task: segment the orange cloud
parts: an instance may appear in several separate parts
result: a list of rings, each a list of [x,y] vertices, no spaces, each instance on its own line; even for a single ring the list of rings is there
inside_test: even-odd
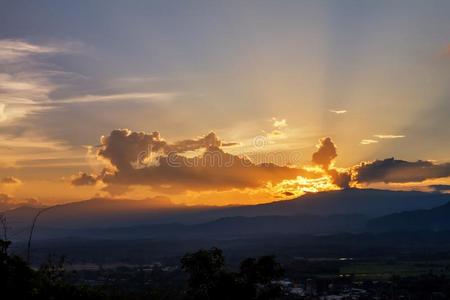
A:
[[[313,152],[312,161],[313,163],[322,166],[327,171],[330,165],[337,156],[337,152],[336,147],[331,138],[327,137],[325,138],[320,139],[319,143],[316,147],[319,149],[314,153]]]
[[[98,180],[96,176],[89,174],[88,174],[84,172],[80,172],[78,175],[74,176],[72,176],[71,180],[71,184],[75,186],[91,185],[95,185],[96,184]]]
[[[19,179],[14,177],[5,177],[0,180],[1,185],[2,184],[9,185],[17,185],[22,183],[23,182]]]
[[[84,173],[72,178],[72,185],[94,185],[98,180],[107,185],[105,190],[115,193],[127,191],[126,187],[134,185],[141,185],[150,187],[155,190],[169,192],[175,192],[259,188],[264,187],[269,183],[277,183],[287,178],[295,178],[299,176],[314,178],[320,175],[313,172],[298,168],[277,165],[272,163],[255,164],[250,159],[225,152],[222,148],[238,144],[233,142],[222,142],[214,132],[195,139],[188,139],[171,143],[163,139],[158,132],[149,133],[135,132],[125,129],[111,131],[111,135],[102,137],[97,152],[97,157],[108,162],[112,166],[98,175],[91,175]],[[192,151],[201,151],[200,155],[189,157],[183,154]]]
[[[171,142],[167,141],[157,132],[148,133],[131,131],[127,129],[112,130],[110,135],[102,137],[96,151],[97,159],[105,161],[110,165],[98,174],[90,174],[82,172],[72,177],[71,182],[74,187],[83,185],[100,187],[109,194],[119,194],[128,193],[132,187],[142,187],[165,194],[179,195],[193,193],[203,193],[220,192],[224,195],[231,195],[239,191],[246,194],[271,195],[275,197],[289,197],[296,196],[309,192],[315,192],[345,188],[376,182],[397,183],[422,181],[426,179],[450,176],[450,164],[437,164],[427,161],[410,162],[392,159],[380,160],[360,164],[346,169],[335,167],[335,161],[338,155],[336,145],[330,137],[320,139],[316,150],[312,155],[312,165],[303,167],[294,167],[282,166],[272,163],[254,163],[249,158],[225,152],[224,147],[238,144],[233,142],[224,142],[213,132],[197,138]]]

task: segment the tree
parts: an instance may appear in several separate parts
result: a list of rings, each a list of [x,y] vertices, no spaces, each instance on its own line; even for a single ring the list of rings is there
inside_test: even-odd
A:
[[[276,262],[275,256],[264,256],[258,259],[252,258],[246,259],[241,262],[240,267],[239,277],[241,281],[242,290],[245,295],[246,299],[276,299],[281,293],[281,287],[274,281],[280,278],[284,272],[280,264]]]
[[[239,273],[232,272],[226,269],[221,249],[213,248],[209,250],[203,250],[193,253],[186,254],[181,260],[183,270],[188,273],[189,277],[188,284],[188,295],[193,299],[212,299],[217,300],[224,299],[243,299],[248,300],[255,299],[277,299],[281,293],[281,287],[273,281],[282,277],[283,272],[281,265],[277,263],[274,256],[265,256],[258,259],[250,258],[244,260],[241,264]]]
[[[33,271],[29,267],[26,262],[17,256],[9,256],[7,250],[11,242],[6,240],[0,239],[0,246],[1,250],[0,257],[0,291],[6,295],[14,295],[15,299],[27,299],[31,298],[32,291]]]
[[[215,297],[224,295],[217,295],[219,289],[220,289],[224,286],[225,282],[233,281],[224,270],[224,260],[222,250],[214,247],[208,250],[200,250],[194,253],[188,253],[181,258],[182,269],[189,274],[188,284],[189,286],[188,294],[194,299],[219,299]]]

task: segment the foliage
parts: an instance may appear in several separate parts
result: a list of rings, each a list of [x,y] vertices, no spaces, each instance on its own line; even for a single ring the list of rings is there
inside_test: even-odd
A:
[[[189,275],[186,291],[183,287],[181,292],[169,286],[158,286],[146,287],[148,279],[143,271],[122,270],[121,274],[129,279],[125,285],[120,284],[123,277],[115,278],[113,274],[103,285],[95,286],[87,286],[79,282],[75,273],[66,270],[64,257],[56,259],[50,255],[47,261],[36,270],[32,269],[23,259],[17,256],[8,254],[9,241],[0,240],[0,285],[1,295],[13,295],[15,299],[48,300],[60,300],[90,299],[103,300],[112,299],[116,300],[127,299],[192,299],[199,300],[206,299],[216,300],[239,299],[251,300],[278,299],[281,293],[281,288],[273,281],[280,277],[284,272],[273,256],[265,256],[258,259],[248,258],[242,262],[238,272],[232,272],[226,267],[222,251],[218,247],[187,254],[181,259],[182,269]],[[164,279],[163,272],[159,275]]]
[[[191,299],[225,299],[277,299],[281,294],[281,289],[274,281],[282,276],[283,272],[282,268],[276,261],[274,256],[265,256],[258,259],[248,258],[241,263],[239,272],[233,272],[226,269],[221,249],[212,248],[209,250],[200,250],[195,253],[186,254],[181,260],[183,270],[189,274],[189,285],[188,294]]]

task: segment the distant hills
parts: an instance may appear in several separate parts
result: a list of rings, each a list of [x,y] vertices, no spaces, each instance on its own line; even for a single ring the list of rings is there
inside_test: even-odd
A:
[[[132,226],[128,227],[115,227],[104,229],[84,229],[73,231],[72,234],[77,236],[92,237],[100,237],[111,239],[169,238],[186,239],[199,239],[209,238],[218,239],[231,238],[241,238],[247,236],[261,236],[297,234],[316,234],[350,232],[357,232],[364,228],[367,218],[360,215],[339,215],[327,216],[299,215],[297,216],[268,216],[246,217],[227,217],[204,223],[196,224],[184,224],[178,223]]]
[[[450,231],[450,203],[430,209],[423,209],[391,214],[371,220],[367,223],[367,229],[370,231],[420,231],[426,230],[437,231]]]
[[[189,214],[185,215],[187,220],[195,216],[198,219],[215,219],[224,217],[241,216],[290,215],[299,215],[308,214],[325,216],[332,215],[340,215],[351,214],[364,215],[368,217],[376,217],[397,212],[407,211],[419,209],[427,209],[442,205],[450,201],[450,194],[430,193],[411,191],[396,191],[369,189],[346,189],[342,190],[307,194],[295,199],[279,201],[265,204],[223,208],[210,211],[206,214],[202,213],[197,215]]]
[[[286,233],[317,234],[341,232],[356,232],[364,230],[368,220],[395,213],[418,210],[428,210],[445,204],[450,201],[450,195],[446,194],[417,192],[413,191],[394,191],[367,189],[348,189],[344,190],[307,194],[298,198],[257,205],[219,207],[174,205],[169,199],[162,197],[140,200],[94,199],[55,206],[41,215],[37,228],[37,237],[45,232],[47,237],[66,235],[88,235],[94,237],[162,237],[166,235],[191,236],[228,236],[276,233]],[[11,227],[17,229],[29,227],[33,218],[40,209],[29,207],[20,207],[4,212]],[[373,228],[385,221],[376,219],[368,223]]]

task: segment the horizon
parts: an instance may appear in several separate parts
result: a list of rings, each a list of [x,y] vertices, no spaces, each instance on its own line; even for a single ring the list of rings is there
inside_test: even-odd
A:
[[[264,202],[252,203],[242,202],[244,203],[218,204],[190,204],[182,202],[178,203],[173,202],[167,197],[163,197],[165,201],[164,203],[155,203],[155,199],[163,196],[150,197],[135,199],[136,198],[106,197],[93,197],[85,199],[79,199],[67,202],[59,202],[47,204],[31,202],[17,200],[17,202],[10,202],[8,206],[1,206],[2,213],[5,213],[11,210],[26,208],[34,208],[38,209],[50,207],[65,207],[65,205],[85,203],[96,201],[113,201],[129,203],[130,202],[139,202],[153,205],[147,207],[151,212],[151,209],[170,208],[221,208],[251,206],[255,206],[269,204],[275,204],[281,202],[287,202],[300,200],[309,196],[322,195],[336,193],[357,191],[366,192],[396,192],[401,193],[405,192],[431,194],[429,193],[446,196],[450,196],[450,195],[447,191],[441,192],[442,191],[404,190],[402,189],[398,190],[386,189],[368,188],[348,187],[350,188],[335,190],[328,190],[316,192],[306,192],[300,195],[290,198],[278,198],[270,199]],[[141,209],[146,206],[143,206],[138,208]]]

